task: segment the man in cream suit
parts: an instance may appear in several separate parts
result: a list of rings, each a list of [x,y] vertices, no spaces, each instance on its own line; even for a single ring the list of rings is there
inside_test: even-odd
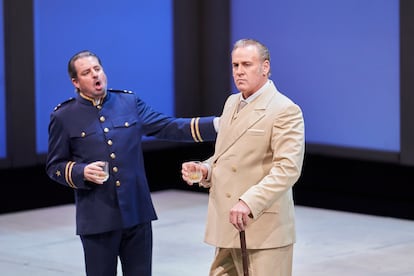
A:
[[[292,196],[292,188],[301,174],[305,146],[304,135],[304,121],[300,107],[278,91],[270,78],[270,56],[267,47],[254,39],[243,39],[235,42],[232,54],[233,80],[240,93],[230,95],[226,102],[220,120],[218,136],[216,142],[214,155],[201,165],[204,178],[199,185],[210,189],[205,242],[216,247],[216,254],[210,270],[210,276],[227,275],[243,275],[243,269],[240,246],[239,231],[245,230],[250,276],[289,276],[292,272],[293,245],[295,241],[295,223],[294,204]],[[188,176],[190,168],[197,165],[192,162],[187,162],[182,164],[182,178],[190,184]],[[245,105],[240,110],[240,105]]]

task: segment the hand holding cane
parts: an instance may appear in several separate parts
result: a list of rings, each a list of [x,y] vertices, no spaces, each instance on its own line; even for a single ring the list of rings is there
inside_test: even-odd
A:
[[[244,276],[249,276],[248,267],[248,259],[246,245],[245,231],[243,230],[239,232],[240,236],[241,250],[242,256],[243,270]]]

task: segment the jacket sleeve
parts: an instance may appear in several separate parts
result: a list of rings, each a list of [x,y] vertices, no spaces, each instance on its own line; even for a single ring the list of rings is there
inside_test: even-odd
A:
[[[83,172],[86,164],[80,164],[73,161],[71,157],[69,145],[70,145],[69,136],[62,124],[56,116],[52,113],[49,127],[49,131],[48,152],[46,164],[46,172],[49,177],[60,184],[76,189],[91,189],[91,187],[84,179],[84,174]]]
[[[153,136],[159,139],[175,141],[190,142],[198,142],[215,141],[217,134],[214,125],[214,120],[216,117],[212,116],[188,118],[177,118],[165,115],[152,109],[151,107],[138,98],[137,99],[137,108],[139,117],[142,119],[143,125],[143,133],[147,136]]]

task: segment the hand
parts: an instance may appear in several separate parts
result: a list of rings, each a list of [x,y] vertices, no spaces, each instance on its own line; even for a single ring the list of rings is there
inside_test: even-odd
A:
[[[84,168],[84,178],[88,181],[92,182],[96,184],[103,184],[105,176],[103,169],[104,162],[100,161],[96,161],[89,164]]]
[[[192,186],[195,182],[190,180],[190,171],[197,167],[200,171],[201,170],[202,175],[202,179],[205,179],[208,173],[207,167],[201,164],[203,163],[190,161],[191,162],[185,162],[182,164],[182,168],[181,172],[182,174],[182,178],[188,185]]]
[[[245,202],[241,200],[239,200],[239,202],[231,208],[229,218],[231,224],[239,231],[244,231],[250,219],[249,215],[251,214],[251,210]]]

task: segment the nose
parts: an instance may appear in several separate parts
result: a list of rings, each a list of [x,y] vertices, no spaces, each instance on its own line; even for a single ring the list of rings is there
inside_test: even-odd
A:
[[[244,72],[242,67],[240,66],[239,66],[235,68],[234,72],[236,75],[240,75],[244,73],[242,72]]]

